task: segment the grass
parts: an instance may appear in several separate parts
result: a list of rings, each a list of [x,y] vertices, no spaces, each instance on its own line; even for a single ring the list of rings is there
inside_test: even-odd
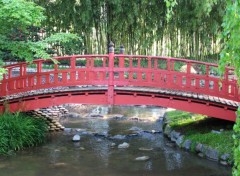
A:
[[[234,123],[232,122],[227,121],[213,118],[209,118],[205,116],[201,115],[192,114],[187,112],[177,111],[170,111],[172,112],[167,112],[167,119],[166,119],[171,127],[185,136],[184,140],[185,139],[190,139],[193,143],[192,149],[197,143],[201,143],[218,150],[221,154],[228,153],[232,155],[234,144],[233,137],[232,139],[233,131],[233,127]],[[215,130],[220,131],[218,130],[223,129],[223,131],[219,134],[213,133],[210,131]]]
[[[3,155],[8,155],[13,153],[18,150],[22,149],[26,147],[36,146],[37,145],[44,142],[47,132],[47,125],[45,121],[41,119],[36,119],[31,117],[27,117],[25,114],[21,113],[12,114],[8,113],[4,113],[6,114],[1,115],[0,120],[0,154]]]

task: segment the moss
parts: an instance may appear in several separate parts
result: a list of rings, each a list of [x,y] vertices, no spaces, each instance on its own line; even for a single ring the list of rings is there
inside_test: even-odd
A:
[[[168,122],[172,129],[179,132],[185,136],[185,140],[188,140],[187,139],[192,141],[191,150],[193,152],[195,151],[195,147],[197,143],[201,143],[210,147],[216,149],[221,153],[219,154],[229,153],[232,159],[233,154],[233,150],[234,143],[232,138],[233,132],[232,127],[233,129],[233,123],[231,122],[226,121],[218,119],[211,118],[205,117],[207,116],[192,114],[187,112],[177,111],[170,111],[172,112],[167,112],[166,117]],[[225,130],[219,134],[213,133],[210,131],[214,130],[218,130],[223,129]]]

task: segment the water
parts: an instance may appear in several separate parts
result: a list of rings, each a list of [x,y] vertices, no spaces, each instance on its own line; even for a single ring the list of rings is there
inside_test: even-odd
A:
[[[112,120],[100,118],[81,118],[65,120],[65,126],[73,128],[80,128],[100,134],[104,134],[109,136],[113,136],[117,134],[128,135],[132,133],[129,129],[132,127],[139,127],[147,132],[141,132],[139,136],[128,137],[123,140],[111,139],[108,137],[98,136],[89,134],[81,135],[81,140],[78,144],[71,141],[73,135],[68,133],[55,133],[50,135],[47,143],[41,146],[17,152],[15,156],[0,159],[0,176],[81,176],[94,176],[98,175],[111,176],[173,176],[226,176],[231,175],[231,169],[220,165],[217,163],[200,158],[193,154],[181,150],[174,146],[160,133],[155,134],[149,133],[153,130],[157,131],[161,130],[159,121],[151,121],[145,122],[144,118],[149,117],[155,119],[163,114],[163,110],[158,108],[134,107],[115,107],[110,111],[105,108],[95,109],[93,113],[116,113],[120,113],[130,117],[138,117],[142,121],[116,120]],[[126,149],[119,149],[110,145],[114,142],[118,145],[124,142],[128,142],[131,146]],[[135,161],[135,157],[148,156],[151,158],[146,161]],[[150,151],[142,151],[138,149],[142,147],[154,149]]]

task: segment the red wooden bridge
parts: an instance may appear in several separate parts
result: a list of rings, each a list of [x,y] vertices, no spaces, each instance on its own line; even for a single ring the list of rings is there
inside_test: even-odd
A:
[[[68,103],[96,104],[111,105],[151,105],[175,108],[176,109],[207,115],[213,117],[233,121],[237,118],[235,112],[237,110],[239,102],[239,89],[237,85],[237,79],[233,74],[233,68],[226,68],[224,75],[220,76],[216,74],[218,65],[210,63],[200,62],[191,60],[153,56],[127,55],[123,54],[123,48],[120,48],[120,54],[115,54],[113,44],[109,49],[109,54],[101,55],[78,55],[59,57],[54,58],[62,64],[56,64],[49,60],[36,60],[31,64],[24,62],[6,66],[7,72],[4,76],[0,86],[1,93],[0,110],[2,113],[7,107],[11,112],[18,111],[25,111]]]

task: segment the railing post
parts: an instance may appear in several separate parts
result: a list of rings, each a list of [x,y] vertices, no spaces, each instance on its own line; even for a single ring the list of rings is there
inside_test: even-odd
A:
[[[109,66],[108,71],[109,75],[108,86],[108,103],[109,105],[113,105],[114,103],[114,76],[113,70],[114,66],[114,46],[113,42],[110,42],[109,47]]]

